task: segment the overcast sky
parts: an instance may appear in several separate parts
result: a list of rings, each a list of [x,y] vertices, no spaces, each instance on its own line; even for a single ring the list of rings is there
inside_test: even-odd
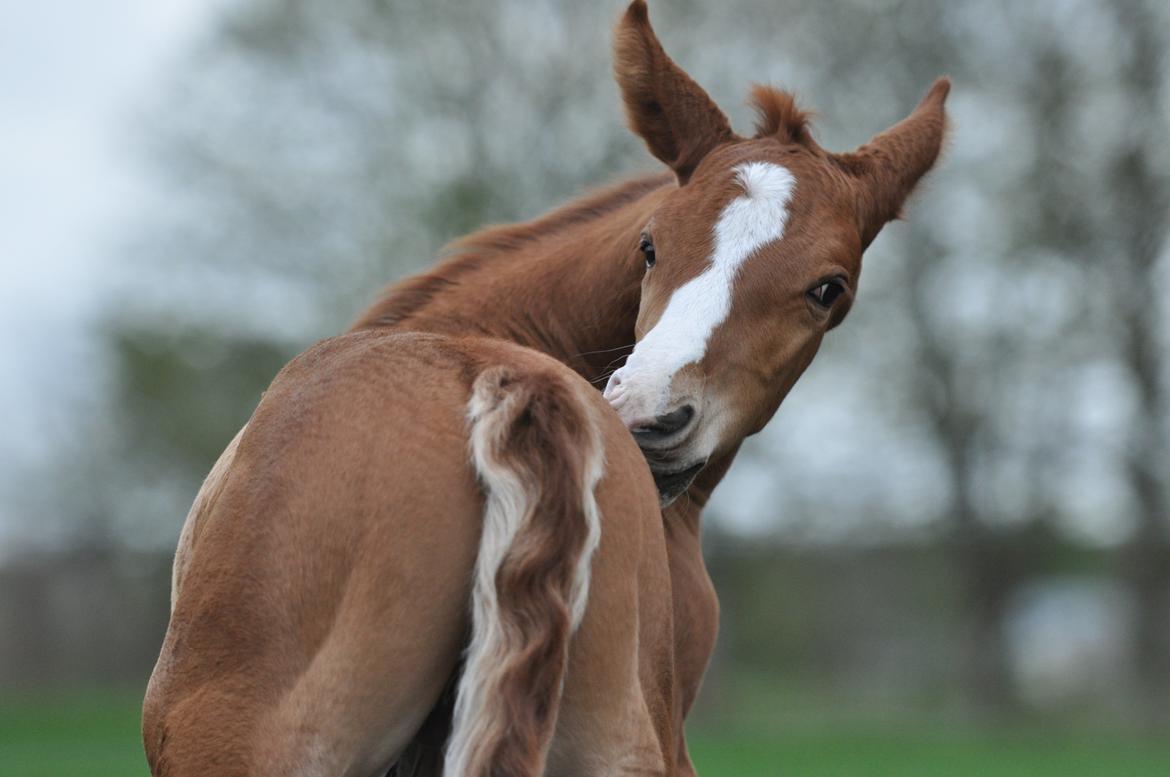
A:
[[[136,111],[142,111],[226,0],[105,0],[101,2],[39,0],[7,4],[0,14],[0,319],[0,407],[9,408],[0,429],[0,552],[12,523],[13,500],[20,495],[22,473],[35,472],[57,451],[87,399],[101,383],[102,362],[96,356],[95,317],[119,238],[124,239],[126,225],[147,194],[143,169],[133,154]]]
[[[146,192],[141,167],[133,161],[134,117],[165,82],[173,67],[208,24],[224,0],[106,0],[100,3],[80,3],[73,0],[42,0],[7,4],[0,14],[0,291],[0,407],[22,409],[0,423],[0,459],[9,464],[33,464],[51,452],[47,440],[60,439],[70,416],[63,408],[93,387],[99,363],[93,357],[92,319],[118,238]]]

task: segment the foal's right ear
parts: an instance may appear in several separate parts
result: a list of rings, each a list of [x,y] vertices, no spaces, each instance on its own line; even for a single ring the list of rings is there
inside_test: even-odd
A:
[[[631,128],[644,139],[653,155],[666,164],[675,172],[680,184],[685,184],[700,161],[715,146],[734,138],[728,119],[702,88],[667,56],[649,23],[645,0],[633,0],[617,26],[614,35],[614,69]]]

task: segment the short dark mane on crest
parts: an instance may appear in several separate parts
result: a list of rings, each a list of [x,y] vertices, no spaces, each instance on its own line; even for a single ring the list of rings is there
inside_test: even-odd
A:
[[[809,145],[813,142],[810,130],[812,113],[798,108],[793,93],[757,83],[752,88],[749,102],[757,113],[756,130],[756,137],[775,137],[782,142]]]
[[[487,253],[513,250],[523,244],[581,223],[593,220],[640,198],[646,194],[671,182],[671,175],[664,173],[653,173],[593,189],[577,199],[559,207],[533,220],[519,223],[488,226],[451,242],[444,249],[445,254]]]
[[[641,176],[599,188],[532,221],[489,226],[452,241],[442,250],[442,261],[428,272],[404,280],[390,286],[375,303],[362,314],[351,328],[356,329],[395,325],[418,313],[442,292],[461,283],[465,277],[478,269],[493,256],[517,250],[527,244],[582,223],[589,222],[639,199],[649,193],[673,182],[673,177],[668,173],[655,173]]]

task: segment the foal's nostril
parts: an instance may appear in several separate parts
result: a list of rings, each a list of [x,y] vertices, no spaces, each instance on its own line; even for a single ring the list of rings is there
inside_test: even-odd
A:
[[[612,373],[603,391],[603,397],[611,400],[622,383],[622,379],[619,373],[621,371]]]
[[[670,412],[656,417],[654,423],[634,428],[633,432],[640,437],[647,438],[667,437],[675,434],[688,426],[694,416],[694,408],[688,404],[680,407]]]
[[[690,422],[694,415],[694,410],[692,406],[688,404],[666,414],[656,417],[655,426],[660,428],[664,434],[672,434],[685,428]]]

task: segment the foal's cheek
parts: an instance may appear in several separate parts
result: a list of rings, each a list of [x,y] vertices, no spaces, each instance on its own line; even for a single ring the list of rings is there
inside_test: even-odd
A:
[[[718,447],[721,451],[726,446],[758,431],[769,416],[764,407],[768,401],[767,387],[747,371],[737,370],[725,370],[710,399],[718,405],[718,412],[712,414],[711,422],[718,427]]]
[[[744,411],[742,428],[737,431],[743,437],[753,435],[761,431],[775,413],[782,397],[761,387],[750,406]]]
[[[811,363],[819,349],[823,334],[816,332],[806,339],[802,345],[794,352],[788,352],[783,357],[780,368],[769,392],[770,396],[764,403],[765,411],[759,423],[760,429],[773,417],[786,397]]]
[[[743,355],[750,367],[737,371],[728,394],[735,421],[734,433],[741,437],[753,435],[762,430],[775,414],[789,392],[817,351],[815,343],[788,340],[784,342],[757,343],[758,348],[754,353]]]

